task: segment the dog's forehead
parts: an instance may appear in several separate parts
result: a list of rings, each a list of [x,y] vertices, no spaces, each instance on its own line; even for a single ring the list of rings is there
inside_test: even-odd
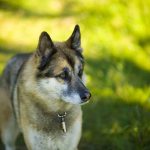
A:
[[[64,57],[65,56],[60,55],[56,55],[55,59],[52,59],[54,60],[50,63],[50,67],[54,66],[53,67],[53,69],[54,73],[58,73],[58,72],[62,71],[62,69],[66,67],[70,69],[71,69],[71,66],[70,65]]]
[[[57,42],[56,47],[58,51],[57,57],[58,61],[56,62],[60,62],[62,64],[61,66],[65,65],[69,65],[72,69],[74,69],[78,66],[81,66],[83,63],[83,58],[82,54],[74,50],[69,48],[63,43],[58,43]]]

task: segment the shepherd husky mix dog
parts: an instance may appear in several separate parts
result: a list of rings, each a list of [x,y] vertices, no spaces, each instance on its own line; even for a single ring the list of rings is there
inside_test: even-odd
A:
[[[53,42],[47,32],[41,32],[36,52],[29,54],[19,54],[12,58],[8,63],[1,78],[0,91],[0,131],[2,140],[6,150],[15,150],[15,141],[18,134],[21,131],[25,140],[26,145],[29,150],[76,150],[80,139],[81,134],[82,114],[80,105],[88,101],[91,96],[90,93],[83,83],[83,78],[84,60],[82,54],[80,29],[78,25],[76,25],[72,34],[68,40],[64,42]]]

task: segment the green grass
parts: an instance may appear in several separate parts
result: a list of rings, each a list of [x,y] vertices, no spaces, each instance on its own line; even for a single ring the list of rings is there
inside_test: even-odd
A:
[[[47,31],[55,41],[64,40],[68,38],[72,31],[75,24],[79,24],[81,28],[82,38],[82,46],[84,49],[84,53],[86,60],[86,65],[85,70],[87,74],[87,78],[88,86],[92,93],[92,97],[91,102],[83,107],[84,114],[83,119],[83,132],[80,144],[80,150],[149,150],[150,148],[150,64],[150,11],[150,1],[146,0],[142,1],[138,0],[127,1],[123,0],[98,0],[89,0],[85,1],[75,0],[50,0],[41,1],[39,0],[18,0],[14,1],[2,0],[0,2],[0,72],[1,72],[9,58],[20,52],[27,52],[32,51],[36,48],[39,35],[43,30]]]

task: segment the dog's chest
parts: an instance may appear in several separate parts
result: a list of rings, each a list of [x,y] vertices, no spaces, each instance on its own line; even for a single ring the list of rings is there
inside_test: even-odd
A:
[[[30,142],[32,149],[40,150],[44,149],[45,150],[53,149],[51,150],[72,150],[76,149],[77,146],[80,138],[81,132],[81,118],[78,118],[71,128],[65,133],[62,131],[63,132],[54,133],[56,134],[41,132],[43,131],[38,131],[34,128],[33,127],[29,127],[27,131],[28,133],[28,137],[27,137]]]

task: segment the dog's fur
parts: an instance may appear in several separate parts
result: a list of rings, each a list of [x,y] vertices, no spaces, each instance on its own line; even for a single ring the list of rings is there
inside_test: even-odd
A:
[[[9,61],[2,75],[0,82],[0,131],[2,140],[6,150],[15,150],[15,141],[19,132],[22,132],[25,140],[26,145],[29,150],[73,150],[77,149],[78,143],[81,135],[82,113],[80,105],[85,102],[90,98],[90,93],[84,85],[83,82],[83,78],[84,60],[82,55],[80,27],[77,24],[72,34],[68,40],[64,42],[53,42],[50,37],[45,31],[41,33],[36,51],[31,54],[18,54]],[[57,116],[65,112],[67,113],[65,120],[67,131],[66,133],[62,130],[60,118]]]

